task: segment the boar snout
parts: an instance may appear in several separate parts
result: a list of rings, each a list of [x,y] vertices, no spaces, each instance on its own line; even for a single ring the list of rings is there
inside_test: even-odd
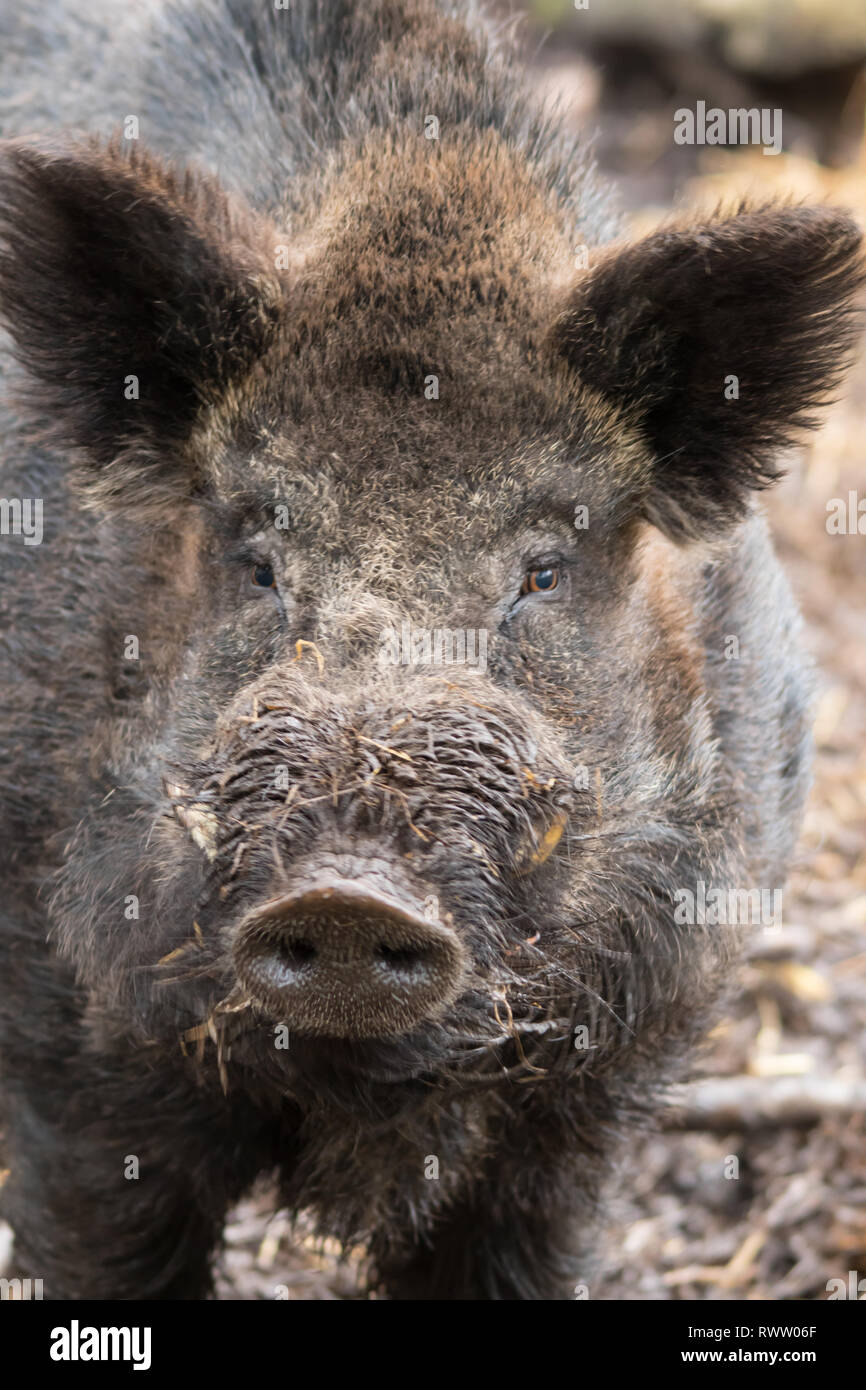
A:
[[[329,874],[271,901],[245,917],[238,929],[234,949],[235,965],[239,978],[255,1000],[291,1027],[305,1034],[348,1038],[383,1037],[404,1032],[438,1013],[457,997],[464,969],[464,953],[456,933],[442,921],[428,919],[418,903],[395,895],[381,885]]]

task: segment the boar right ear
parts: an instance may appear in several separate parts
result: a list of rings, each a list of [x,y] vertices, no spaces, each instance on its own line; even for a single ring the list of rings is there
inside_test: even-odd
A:
[[[552,333],[553,350],[565,357],[582,382],[625,411],[649,445],[653,463],[641,503],[644,515],[675,539],[712,534],[745,514],[751,490],[768,486],[780,475],[775,455],[804,428],[815,426],[813,411],[839,382],[859,328],[850,303],[863,281],[858,227],[847,215],[828,207],[775,206],[750,209],[700,225],[664,229],[630,246],[608,253],[582,280]]]
[[[32,384],[26,400],[53,441],[83,452],[86,484],[97,499],[117,505],[153,506],[197,486],[177,460],[202,408],[211,403],[265,350],[280,312],[280,288],[263,232],[248,209],[234,207],[212,179],[176,171],[134,146],[21,142],[0,144],[0,314]]]

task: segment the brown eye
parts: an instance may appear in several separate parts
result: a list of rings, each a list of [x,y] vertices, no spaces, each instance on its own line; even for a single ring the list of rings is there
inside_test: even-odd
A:
[[[521,595],[523,596],[533,593],[544,593],[552,591],[558,587],[560,580],[560,570],[556,567],[543,567],[529,570],[526,574],[521,589]]]
[[[275,577],[272,567],[268,564],[259,564],[254,566],[251,572],[251,581],[254,586],[267,589],[275,587]]]

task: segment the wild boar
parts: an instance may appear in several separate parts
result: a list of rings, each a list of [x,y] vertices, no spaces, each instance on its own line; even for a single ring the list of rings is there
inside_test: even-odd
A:
[[[860,283],[859,232],[842,211],[793,205],[744,206],[699,223],[675,222],[640,240],[624,238],[584,151],[532,103],[515,58],[468,6],[424,0],[191,1],[144,10],[113,32],[93,9],[48,34],[1,6],[7,63],[0,170],[0,303],[8,338],[2,412],[2,584],[0,1045],[6,1216],[21,1264],[54,1300],[206,1298],[226,1212],[260,1175],[275,1176],[279,1203],[366,1257],[370,1287],[397,1299],[562,1299],[589,1276],[606,1183],[624,1141],[712,1019],[734,964],[742,923],[680,910],[684,895],[778,889],[808,784],[808,677],[796,612],[756,497],[779,475],[780,454],[838,382],[853,341],[852,299]]]

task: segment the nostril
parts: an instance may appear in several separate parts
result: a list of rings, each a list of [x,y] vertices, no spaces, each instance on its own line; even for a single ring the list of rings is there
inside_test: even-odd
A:
[[[410,973],[418,974],[426,970],[429,964],[430,951],[424,948],[407,946],[397,947],[390,946],[385,943],[380,943],[377,947],[375,953],[378,959],[386,965],[389,970],[405,974]]]
[[[276,953],[283,964],[294,970],[298,970],[309,964],[316,958],[317,952],[316,947],[308,940],[302,937],[281,937],[276,944]]]

